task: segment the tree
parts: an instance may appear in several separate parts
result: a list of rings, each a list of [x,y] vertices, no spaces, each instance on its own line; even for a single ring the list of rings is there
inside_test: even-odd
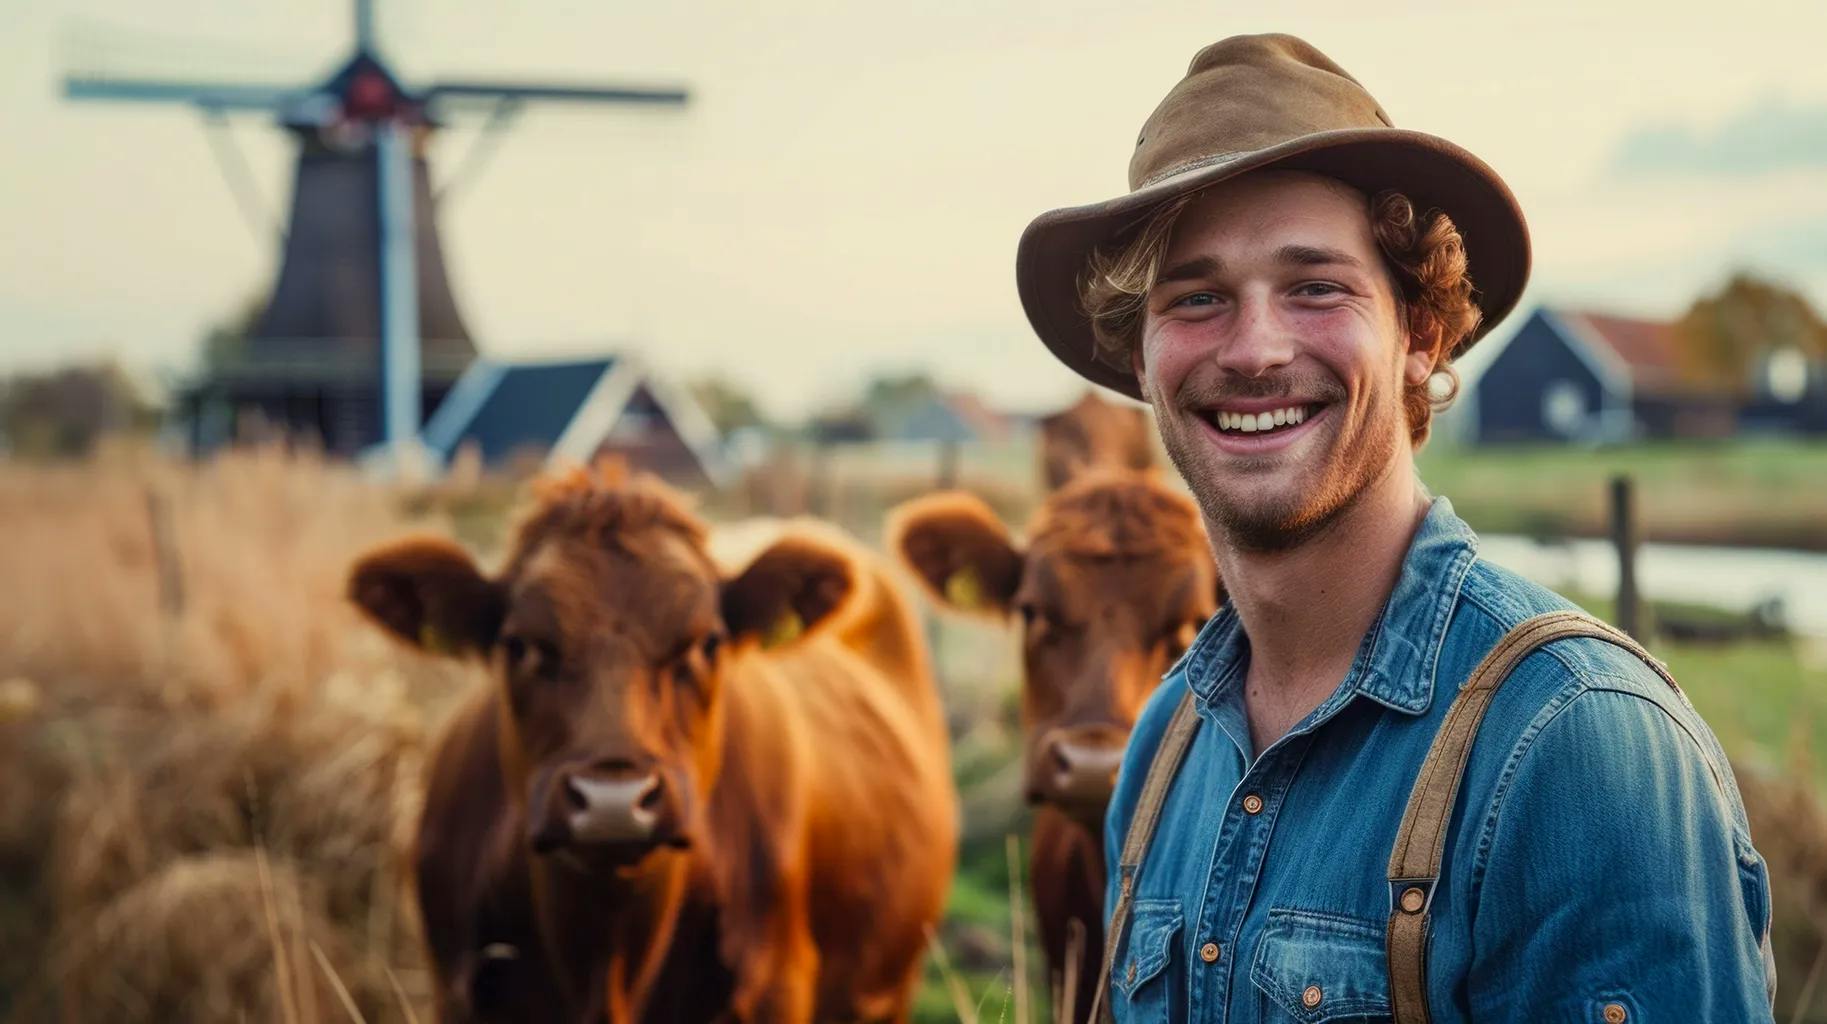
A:
[[[1810,360],[1827,359],[1827,325],[1803,296],[1789,287],[1744,273],[1735,274],[1719,292],[1699,298],[1676,324],[1676,339],[1680,349],[1682,373],[1692,381],[1717,385],[1722,382],[1735,391],[1747,387],[1760,360],[1774,352],[1793,351]]]
[[[245,353],[247,340],[265,307],[265,296],[256,295],[246,300],[225,320],[209,328],[201,341],[201,364],[206,374],[213,375],[240,361]]]
[[[767,422],[756,405],[751,395],[721,375],[711,375],[692,382],[687,388],[721,433],[726,434],[745,428],[766,426]]]
[[[930,376],[922,372],[911,373],[882,375],[872,379],[867,386],[863,403],[865,408],[873,410],[901,409],[941,394],[940,389]]]
[[[41,458],[76,458],[88,455],[104,435],[152,428],[157,414],[115,362],[103,362],[91,365],[67,367],[39,374],[22,374],[0,383],[0,435],[12,454]]]

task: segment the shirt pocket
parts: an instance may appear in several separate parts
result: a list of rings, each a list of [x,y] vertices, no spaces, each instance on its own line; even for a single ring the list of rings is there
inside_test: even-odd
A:
[[[1270,911],[1267,925],[1257,941],[1250,977],[1260,993],[1264,1024],[1293,1021],[1309,1024],[1328,1022],[1388,1022],[1391,1018],[1384,925],[1341,915],[1277,908]]]
[[[1767,863],[1751,844],[1748,837],[1735,837],[1739,884],[1747,918],[1758,941],[1759,949],[1765,972],[1765,986],[1768,994],[1773,1002],[1777,981],[1772,941],[1773,907]]]
[[[1171,1020],[1169,998],[1176,940],[1182,929],[1181,905],[1177,900],[1137,900],[1132,903],[1127,939],[1112,967],[1112,1014],[1125,1024],[1154,1024]]]

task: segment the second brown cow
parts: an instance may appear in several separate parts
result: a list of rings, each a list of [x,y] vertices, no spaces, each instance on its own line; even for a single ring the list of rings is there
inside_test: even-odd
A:
[[[1022,698],[1026,795],[1035,808],[1030,869],[1038,926],[1055,985],[1073,989],[1074,1020],[1086,1020],[1101,949],[1105,870],[1102,823],[1126,740],[1145,700],[1220,601],[1216,571],[1195,505],[1151,473],[1093,469],[1047,497],[1019,544],[987,505],[970,495],[956,491],[919,498],[898,508],[890,521],[888,544],[941,602],[952,608],[1016,621],[1021,628],[1024,675]]]
[[[366,556],[351,573],[351,597],[383,628],[431,652],[488,659],[491,690],[463,707],[438,748],[416,855],[420,895],[445,1020],[855,1020],[903,1018],[913,995],[928,931],[937,924],[954,865],[957,813],[941,710],[910,607],[858,546],[808,530],[789,531],[733,577],[712,565],[703,526],[657,483],[579,472],[547,483],[515,536],[503,571],[488,577],[455,545],[439,539],[405,540]]]

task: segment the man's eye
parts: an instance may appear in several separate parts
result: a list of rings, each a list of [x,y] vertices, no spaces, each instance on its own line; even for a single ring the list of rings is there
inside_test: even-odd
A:
[[[1338,285],[1330,282],[1315,281],[1301,284],[1295,290],[1295,294],[1307,297],[1322,297],[1340,293],[1344,290]]]
[[[1207,306],[1215,304],[1218,300],[1216,296],[1209,292],[1196,292],[1180,298],[1173,303],[1174,306]]]

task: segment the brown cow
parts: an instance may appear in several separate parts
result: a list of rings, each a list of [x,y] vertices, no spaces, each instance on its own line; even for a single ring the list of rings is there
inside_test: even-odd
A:
[[[1043,478],[1049,491],[1056,490],[1087,470],[1100,467],[1116,467],[1142,471],[1153,467],[1155,459],[1154,431],[1145,408],[1113,404],[1088,391],[1074,405],[1040,419],[1040,447]]]
[[[937,923],[954,866],[957,812],[942,716],[916,620],[880,565],[853,543],[806,527],[790,530],[732,578],[712,566],[703,525],[657,482],[578,471],[543,484],[499,575],[486,578],[457,546],[440,539],[407,540],[366,555],[352,570],[350,593],[370,617],[396,635],[431,652],[487,657],[494,680],[489,697],[463,709],[439,749],[418,855],[420,898],[447,1012],[472,1019],[720,1019],[786,1021],[905,1018],[917,981],[927,930]],[[528,992],[560,1010],[515,1008]]]
[[[955,609],[1021,619],[1024,665],[1022,708],[1026,794],[1035,809],[1030,872],[1041,936],[1056,986],[1068,975],[1078,978],[1073,1020],[1086,1020],[1103,940],[1102,919],[1105,873],[1101,828],[1123,747],[1145,700],[1220,600],[1216,571],[1195,505],[1150,473],[1100,469],[1080,477],[1046,499],[1030,525],[1026,546],[1019,546],[988,506],[971,495],[953,492],[918,498],[893,512],[887,543],[941,602]]]

